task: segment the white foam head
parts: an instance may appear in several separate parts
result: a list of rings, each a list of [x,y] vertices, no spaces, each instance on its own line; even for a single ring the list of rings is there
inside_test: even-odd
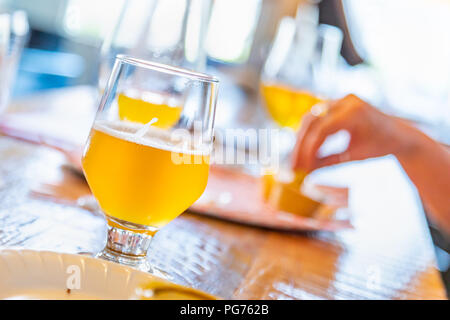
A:
[[[179,153],[184,153],[196,155],[207,155],[211,153],[211,144],[203,144],[199,146],[195,144],[192,136],[174,134],[174,131],[170,131],[157,128],[150,126],[145,127],[145,124],[141,124],[133,122],[123,121],[114,121],[100,120],[95,122],[93,128],[106,134],[111,136],[137,144]],[[142,128],[146,128],[144,134],[142,134]]]

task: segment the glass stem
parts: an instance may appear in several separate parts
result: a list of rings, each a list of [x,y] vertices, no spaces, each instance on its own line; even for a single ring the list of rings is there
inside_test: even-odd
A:
[[[130,223],[127,223],[127,229],[118,227],[122,225],[122,221],[111,217],[107,217],[108,221],[108,227],[107,242],[105,248],[96,256],[98,257],[107,260],[126,265],[131,266],[144,271],[149,271],[150,267],[146,258],[148,249],[153,238],[153,235],[136,228],[140,233],[128,228]]]

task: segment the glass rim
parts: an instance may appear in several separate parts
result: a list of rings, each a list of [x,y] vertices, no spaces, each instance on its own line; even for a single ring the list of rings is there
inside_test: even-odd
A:
[[[219,83],[219,79],[214,76],[173,66],[155,62],[134,57],[127,55],[121,54],[116,55],[116,60],[139,67],[141,67],[169,74],[182,76],[188,78],[199,81],[203,82],[214,83]]]

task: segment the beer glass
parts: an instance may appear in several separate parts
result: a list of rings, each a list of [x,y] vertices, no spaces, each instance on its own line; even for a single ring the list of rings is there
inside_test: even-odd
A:
[[[23,11],[20,10],[9,13],[1,13],[0,16],[0,113],[2,113],[7,107],[10,97],[12,87],[16,76],[21,55],[29,37],[29,27],[27,14]]]
[[[148,264],[146,257],[151,240],[158,230],[177,217],[199,198],[206,186],[208,178],[210,153],[212,149],[213,128],[218,86],[218,80],[211,76],[119,54],[116,59],[113,69],[105,88],[94,123],[85,147],[82,163],[85,176],[93,194],[106,217],[108,225],[108,235],[106,247],[97,256],[101,258],[155,273],[159,272]]]
[[[311,24],[303,23],[295,30],[294,22],[285,19],[285,27],[293,29],[291,37],[288,41],[284,40],[280,48],[273,47],[272,51],[267,60],[261,77],[261,92],[268,112],[271,117],[278,125],[295,131],[300,127],[302,118],[316,104],[335,95],[336,70],[342,41],[342,32],[338,28],[328,25],[322,25],[316,26]],[[289,37],[289,32],[285,32],[280,36]]]
[[[123,7],[115,25],[102,43],[99,76],[99,88],[103,91],[106,80],[111,72],[116,54],[125,54],[144,59],[197,71],[203,72],[206,66],[206,54],[204,46],[212,5],[212,0],[128,0],[123,2]]]
[[[262,73],[260,86],[263,103],[270,118],[281,128],[279,145],[282,162],[288,161],[290,153],[295,143],[295,132],[300,128],[303,117],[309,112],[314,105],[335,97],[336,81],[336,75],[343,36],[341,30],[333,26],[318,24],[318,11],[315,6],[305,5],[299,7],[296,19],[288,17],[283,19],[280,24],[278,32],[264,66]]]

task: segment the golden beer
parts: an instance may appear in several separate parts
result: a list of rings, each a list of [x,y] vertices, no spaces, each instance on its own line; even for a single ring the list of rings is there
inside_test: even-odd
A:
[[[142,92],[135,90],[128,90],[130,91],[118,94],[118,102],[119,116],[121,120],[126,120],[141,123],[147,123],[154,118],[159,119],[153,126],[161,128],[170,128],[179,120],[182,109],[178,104],[180,102],[172,97],[157,93],[151,92]]]
[[[296,89],[283,85],[262,83],[261,86],[262,95],[264,99],[268,111],[273,120],[279,125],[283,127],[289,127],[295,130],[297,130],[300,126],[303,116],[307,114],[314,105],[322,100],[309,92]]]
[[[100,121],[95,124],[91,133],[82,163],[88,183],[101,208],[107,216],[113,217],[132,223],[159,228],[165,225],[184,211],[201,196],[206,186],[209,168],[209,152],[194,149],[187,144],[180,148],[169,138],[167,133],[160,129],[151,128],[144,135],[140,135],[138,131],[142,126],[124,122],[112,122]],[[174,162],[174,158],[185,160],[181,163]],[[198,161],[199,155],[204,161]]]

